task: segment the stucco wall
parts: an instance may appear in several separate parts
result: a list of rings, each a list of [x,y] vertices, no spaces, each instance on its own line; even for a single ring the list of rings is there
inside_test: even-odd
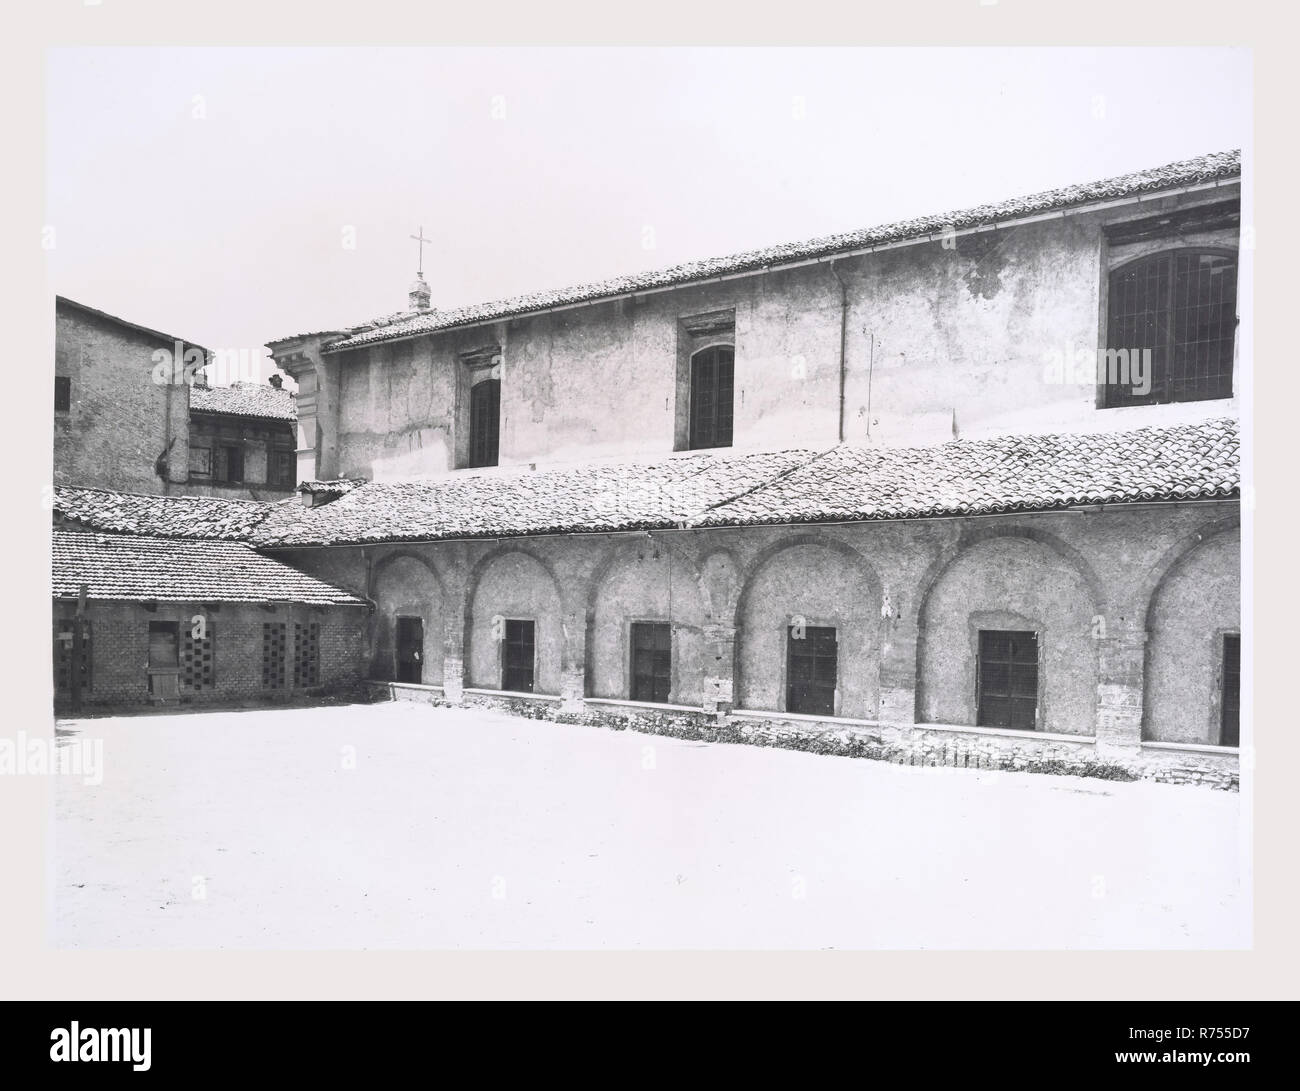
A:
[[[667,620],[673,626],[673,704],[784,712],[784,630],[793,617],[836,627],[839,639],[840,718],[974,726],[976,633],[980,628],[1033,629],[1041,634],[1040,732],[1095,739],[1100,750],[1140,747],[1145,706],[1148,738],[1203,743],[1217,714],[1217,665],[1206,658],[1219,633],[1238,626],[1239,564],[1235,503],[1193,503],[973,519],[941,519],[813,527],[557,536],[510,542],[453,542],[282,551],[277,557],[378,602],[365,659],[379,677],[391,677],[391,616],[405,611],[425,618],[427,678],[437,684],[435,634],[445,633],[443,682],[458,690],[464,659],[464,685],[495,690],[502,684],[497,618],[534,618],[538,624],[537,692],[566,697],[571,707],[585,697],[625,700],[630,692],[627,652],[628,625],[635,620]]]
[[[880,610],[879,579],[862,556],[852,549],[837,549],[823,544],[792,544],[762,558],[745,586],[739,617],[736,691],[739,708],[786,710],[787,632],[790,625],[827,626],[836,629],[838,659],[835,710],[840,717],[874,719],[879,712]]]
[[[1148,622],[1146,703],[1143,730],[1144,738],[1165,742],[1218,743],[1221,728],[1222,640],[1224,632],[1240,632],[1239,537],[1234,530],[1207,539],[1177,559],[1161,583],[1152,602]]]
[[[338,392],[322,419],[322,476],[359,475],[375,479],[443,473],[464,464],[465,358],[478,352],[501,353],[501,464],[558,463],[582,459],[651,456],[671,452],[681,436],[681,358],[685,320],[714,312],[734,314],[736,448],[827,447],[840,439],[841,278],[847,295],[844,335],[844,438],[850,442],[909,445],[1010,432],[1124,428],[1236,414],[1236,400],[1098,410],[1096,384],[1058,381],[1051,362],[1100,347],[1105,273],[1113,260],[1103,232],[1105,224],[1231,197],[1233,187],[910,245],[811,265],[520,318],[328,356]],[[1191,241],[1233,247],[1236,232],[1220,231]]]
[[[979,630],[1031,630],[1039,633],[1040,666],[1039,671],[1038,729],[1054,733],[1088,735],[1094,733],[1097,689],[1097,658],[1094,635],[1102,609],[1074,563],[1044,543],[1026,538],[999,538],[976,543],[953,560],[929,592],[921,619],[918,689],[919,721],[958,724],[976,724],[976,664]]]

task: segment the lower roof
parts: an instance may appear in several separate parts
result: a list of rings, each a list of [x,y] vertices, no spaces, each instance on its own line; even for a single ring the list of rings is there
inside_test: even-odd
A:
[[[1015,435],[914,448],[839,446],[823,451],[803,449],[748,453],[719,450],[638,462],[591,464],[533,472],[505,467],[489,473],[453,473],[436,478],[394,482],[315,482],[328,501],[309,508],[293,500],[273,504],[205,498],[129,495],[102,490],[55,487],[55,513],[64,525],[121,533],[242,542],[257,548],[344,545],[683,528],[885,520],[1059,510],[1071,506],[1232,498],[1240,494],[1239,428],[1236,419],[1220,418],[1188,424],[1080,434]]]
[[[56,528],[53,533],[53,597],[74,599],[83,591],[90,600],[245,603],[264,604],[281,602],[311,605],[365,605],[364,600],[256,551],[246,543],[203,539],[186,539]]]

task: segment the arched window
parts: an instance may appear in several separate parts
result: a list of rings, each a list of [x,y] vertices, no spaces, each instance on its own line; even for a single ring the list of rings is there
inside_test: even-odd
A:
[[[493,466],[498,465],[500,413],[500,380],[486,379],[472,386],[470,398],[470,440],[469,467]]]
[[[734,346],[718,345],[703,349],[693,355],[691,361],[689,449],[696,449],[732,446],[733,422]]]
[[[1236,307],[1237,257],[1225,251],[1179,249],[1159,253],[1124,264],[1109,273],[1106,374],[1100,377],[1105,386],[1104,406],[1190,401],[1231,397]]]

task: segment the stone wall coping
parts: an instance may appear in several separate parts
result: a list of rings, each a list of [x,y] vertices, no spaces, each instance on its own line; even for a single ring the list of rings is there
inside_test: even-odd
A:
[[[1215,754],[1231,758],[1239,758],[1241,749],[1238,747],[1209,744],[1170,742],[1147,740],[1143,740],[1140,748],[1162,751],[1187,752],[1210,754]]]
[[[800,714],[772,711],[741,709],[732,709],[727,714],[729,718],[820,723],[836,726],[857,726],[880,727],[895,726],[884,722],[862,719]]]
[[[585,705],[592,706],[613,707],[635,709],[651,711],[668,711],[694,713],[713,716],[701,706],[689,706],[674,704],[635,701],[620,699],[587,697],[583,699]]]
[[[934,730],[948,733],[952,732],[1013,739],[1038,740],[1057,742],[1075,743],[1092,746],[1096,743],[1096,736],[1020,730],[934,723],[903,724],[885,726],[905,727],[914,731]]]
[[[441,693],[445,690],[443,685],[408,683],[393,681],[382,681],[372,680],[370,684],[382,686],[392,689],[408,690],[412,691]]]
[[[479,688],[463,687],[463,693],[467,694],[516,699],[558,703],[564,700],[562,695],[534,693]]]

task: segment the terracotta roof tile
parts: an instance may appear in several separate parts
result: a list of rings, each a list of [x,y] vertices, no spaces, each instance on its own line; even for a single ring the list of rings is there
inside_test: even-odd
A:
[[[296,399],[291,391],[251,382],[240,382],[227,387],[215,387],[191,386],[189,411],[281,420],[291,422],[296,421]]]
[[[352,329],[352,335],[335,339],[324,351],[331,352],[564,306],[823,257],[884,244],[921,239],[947,231],[982,227],[1017,218],[1195,184],[1240,177],[1240,150],[1227,150],[1090,183],[1079,184],[954,212],[949,212],[803,241],[687,263],[663,269],[443,311],[389,316]]]
[[[167,537],[232,540],[248,540],[254,528],[265,516],[270,505],[260,502],[212,497],[161,496],[124,493],[94,488],[56,486],[54,493],[55,519],[102,531],[146,534]]]
[[[364,605],[364,600],[259,553],[245,543],[55,529],[53,537],[53,596],[76,597],[84,583],[89,599],[102,600],[265,603],[292,602],[313,605]]]

